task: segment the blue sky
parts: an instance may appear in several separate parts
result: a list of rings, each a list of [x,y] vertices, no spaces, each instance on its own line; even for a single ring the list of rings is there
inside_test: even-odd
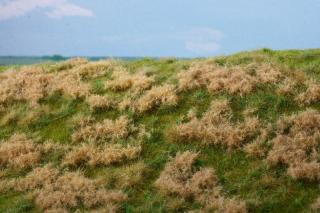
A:
[[[193,0],[64,0],[0,0],[0,55],[46,55],[59,54],[67,56],[164,56],[190,57],[222,55],[240,51],[265,47],[276,49],[320,48],[320,0],[223,0],[203,0],[199,1]]]

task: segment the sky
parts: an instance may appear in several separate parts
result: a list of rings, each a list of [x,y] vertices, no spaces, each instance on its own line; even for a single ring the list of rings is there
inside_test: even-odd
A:
[[[141,57],[145,56],[156,57],[196,57],[224,55],[242,51],[262,48],[281,49],[293,49],[320,48],[320,0],[187,0],[31,0],[0,0],[0,55],[36,56],[57,54],[65,56],[106,56]]]

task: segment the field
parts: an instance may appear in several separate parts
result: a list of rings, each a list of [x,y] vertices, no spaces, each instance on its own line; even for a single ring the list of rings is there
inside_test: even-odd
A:
[[[320,49],[306,50],[274,51],[267,48],[255,51],[238,53],[234,55],[203,59],[147,58],[132,61],[112,60],[88,61],[83,58],[75,58],[61,62],[22,66],[0,66],[0,212],[231,212],[316,212],[320,210]]]

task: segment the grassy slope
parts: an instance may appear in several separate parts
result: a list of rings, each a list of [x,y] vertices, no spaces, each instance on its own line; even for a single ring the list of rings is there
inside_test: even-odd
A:
[[[200,112],[205,111],[212,100],[221,96],[228,97],[231,103],[235,119],[241,119],[240,112],[248,106],[254,106],[258,108],[258,116],[265,121],[274,122],[281,114],[293,112],[300,109],[291,98],[276,95],[273,88],[259,88],[250,94],[243,97],[224,94],[212,95],[204,90],[198,90],[181,94],[178,107],[172,108],[160,108],[148,113],[140,115],[130,115],[134,120],[135,124],[143,124],[152,135],[149,139],[144,141],[141,159],[148,165],[148,172],[143,183],[127,191],[130,199],[124,204],[123,209],[127,212],[167,212],[165,208],[167,200],[154,189],[153,184],[164,166],[169,156],[174,156],[176,152],[186,150],[200,151],[200,157],[199,164],[215,168],[224,191],[229,195],[235,195],[247,201],[249,210],[253,212],[302,212],[307,210],[307,206],[319,195],[320,191],[317,183],[309,183],[293,180],[284,174],[284,168],[269,169],[263,160],[247,158],[243,152],[238,151],[228,152],[224,148],[214,147],[200,147],[196,142],[184,145],[169,143],[164,136],[165,131],[178,121],[191,107],[196,106]],[[19,131],[39,135],[44,139],[52,139],[61,143],[69,143],[72,130],[66,126],[66,121],[77,112],[89,113],[88,107],[80,100],[69,101],[59,97],[54,96],[42,101],[49,104],[52,110],[50,114],[42,117],[31,125],[23,127],[14,123],[0,127],[0,139],[5,139],[14,132]],[[291,69],[301,70],[314,78],[320,79],[320,49],[300,51],[273,51],[266,49],[253,52],[244,52],[230,56],[214,58],[219,64],[242,64],[257,61],[271,61],[286,65]],[[150,59],[128,62],[123,62],[128,69],[134,71],[142,68],[151,70],[157,74],[157,83],[174,81],[172,76],[189,64],[189,60],[184,61],[167,59],[156,60]],[[19,193],[0,194],[0,212],[39,212],[32,203]],[[120,166],[95,169],[82,168],[87,175],[94,177],[113,171],[113,172],[122,171]],[[98,112],[93,115],[99,119],[116,117],[126,112],[111,111],[107,112]],[[92,81],[96,93],[105,93],[100,84],[106,77]],[[315,104],[311,107],[320,110],[320,104]],[[58,160],[59,156],[49,156],[49,158]],[[192,208],[192,204],[186,204],[186,208]],[[4,70],[0,66],[0,71]],[[17,175],[13,173],[13,177]]]

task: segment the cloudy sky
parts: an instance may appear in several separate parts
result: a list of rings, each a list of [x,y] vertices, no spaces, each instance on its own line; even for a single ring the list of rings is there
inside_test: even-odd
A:
[[[169,56],[188,57],[222,55],[244,50],[249,50],[265,47],[277,49],[320,48],[320,0],[200,0],[68,0],[0,0],[0,55],[46,55],[59,54],[67,56]]]

